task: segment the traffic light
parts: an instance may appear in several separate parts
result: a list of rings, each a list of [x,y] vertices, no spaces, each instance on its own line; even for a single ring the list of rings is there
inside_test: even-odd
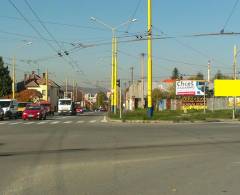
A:
[[[118,87],[120,87],[120,80],[119,78],[116,82]]]

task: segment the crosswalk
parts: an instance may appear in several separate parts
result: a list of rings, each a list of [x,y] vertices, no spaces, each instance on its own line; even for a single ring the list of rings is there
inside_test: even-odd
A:
[[[103,123],[106,121],[102,120],[88,120],[90,121],[84,120],[67,120],[63,121],[59,120],[53,120],[39,121],[35,120],[37,121],[0,121],[0,126],[5,125],[13,126],[24,125],[26,126],[31,125],[69,125],[74,124],[78,125],[83,124],[90,124],[99,123]]]

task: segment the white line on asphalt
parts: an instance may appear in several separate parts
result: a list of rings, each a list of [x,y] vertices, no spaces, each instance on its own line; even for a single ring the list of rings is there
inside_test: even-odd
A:
[[[28,125],[36,123],[34,122],[25,122],[27,123],[22,123]]]
[[[49,124],[57,124],[61,122],[59,121],[55,121],[51,123]]]
[[[83,123],[85,122],[83,121],[77,121],[76,123],[78,124]]]
[[[72,121],[71,121],[66,121],[62,123],[67,124],[72,123]]]
[[[92,120],[88,122],[92,123],[95,123],[97,121],[95,120]]]
[[[21,122],[15,122],[13,123],[8,124],[10,125],[15,125],[23,123]]]
[[[0,122],[0,125],[3,125],[9,123],[7,122]]]
[[[46,124],[47,122],[48,121],[43,121],[36,124],[42,125],[40,124]]]

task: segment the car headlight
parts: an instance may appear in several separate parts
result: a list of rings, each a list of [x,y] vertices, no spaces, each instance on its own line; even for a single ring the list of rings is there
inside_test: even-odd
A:
[[[38,112],[37,115],[40,115],[40,112]]]

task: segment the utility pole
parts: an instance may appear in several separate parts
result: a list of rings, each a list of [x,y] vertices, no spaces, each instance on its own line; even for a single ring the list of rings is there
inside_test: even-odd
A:
[[[211,78],[210,74],[211,76],[211,61],[209,59],[208,64],[208,83],[210,83],[210,78],[211,80],[210,76]]]
[[[238,46],[234,45],[234,56],[233,71],[233,79],[236,80],[237,78],[237,66],[236,68],[237,64],[237,47]],[[233,114],[232,118],[235,119],[236,104],[236,96],[234,96],[233,99]]]
[[[115,37],[114,39],[115,35],[114,30],[112,32],[113,36],[112,37],[112,71],[111,86],[111,112],[114,112],[114,103],[115,89],[114,82],[115,78],[114,80],[115,66],[115,57],[114,59],[115,53]]]
[[[120,102],[119,109],[120,115],[120,119],[122,119],[122,96],[121,87],[121,83],[120,85],[119,89],[120,87],[119,94],[120,92],[120,96],[119,99],[120,97],[119,104]]]
[[[15,80],[16,82],[15,74],[16,76],[15,71],[16,62],[16,58],[14,55],[13,59],[13,63],[12,74],[12,98],[15,99]]]
[[[76,95],[75,100],[78,101],[78,90],[77,81],[75,84],[75,88],[76,92],[75,90],[75,97]]]
[[[46,82],[46,101],[48,101],[48,70],[46,70],[45,80]]]
[[[75,85],[75,81],[73,79],[72,90],[72,100],[75,101],[75,86],[74,88]]]
[[[131,83],[133,86],[133,78],[134,76],[133,75],[134,67],[130,67],[131,75]]]
[[[142,92],[141,97],[142,95],[141,100],[142,104],[142,108],[144,108],[144,101],[145,103],[144,98],[144,59],[145,55],[143,52],[141,55],[141,78],[142,88]]]
[[[66,84],[65,82],[66,87],[65,85],[66,89],[65,87],[65,92],[66,96],[65,94],[66,98],[65,96],[66,99],[68,97],[67,92],[68,94],[68,79],[66,77]]]
[[[114,44],[115,42],[114,49],[115,47],[114,51],[114,55],[115,53],[114,58],[114,114],[118,113],[117,112],[118,98],[118,91],[117,80],[118,74],[117,67],[118,69],[117,58],[117,39],[115,35],[115,39]]]
[[[152,0],[148,0],[148,20],[147,18],[148,24],[147,30],[148,34],[147,38],[148,40],[148,73],[147,72],[148,76],[148,109],[147,113],[149,118],[151,118],[153,115],[152,98]]]

